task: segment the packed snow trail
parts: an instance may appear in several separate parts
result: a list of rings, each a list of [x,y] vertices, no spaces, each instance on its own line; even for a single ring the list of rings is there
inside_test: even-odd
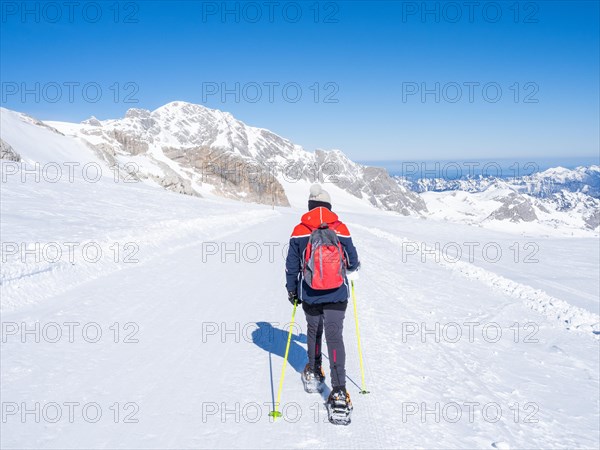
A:
[[[568,329],[574,329],[587,334],[600,334],[600,315],[572,305],[560,299],[555,298],[538,289],[519,283],[477,266],[460,260],[450,260],[438,250],[429,246],[423,242],[417,242],[398,237],[393,234],[377,228],[360,227],[364,230],[369,231],[378,237],[396,244],[405,249],[417,249],[422,262],[428,258],[448,269],[456,272],[466,278],[478,280],[492,288],[524,301],[531,309],[535,310],[560,323]]]
[[[119,271],[106,272],[38,304],[3,313],[2,324],[78,323],[72,344],[66,337],[55,343],[9,336],[2,347],[2,400],[31,408],[37,401],[45,411],[37,424],[32,416],[8,416],[2,428],[2,448],[73,448],[229,448],[234,447],[293,448],[489,447],[503,441],[514,447],[594,447],[599,440],[596,427],[598,418],[597,339],[565,330],[519,302],[479,282],[466,280],[440,265],[411,259],[404,263],[398,257],[399,248],[359,227],[351,228],[363,265],[357,291],[368,395],[357,394],[360,377],[352,310],[348,309],[344,334],[347,351],[348,386],[354,405],[353,421],[349,427],[335,427],[327,422],[322,398],[329,393],[306,395],[299,375],[306,361],[303,312],[298,311],[282,398],[284,417],[273,423],[268,416],[279,378],[291,309],[285,295],[283,263],[285,242],[302,211],[282,209],[242,228],[226,223],[185,246],[166,251]],[[393,215],[342,214],[342,220],[374,228],[384,217],[393,223]],[[97,323],[104,333],[98,343],[87,343],[81,336],[82,324]],[[74,407],[74,423],[68,421],[68,403],[97,404],[82,416],[81,406]],[[494,328],[484,337],[482,327],[493,322],[501,325],[502,338],[493,344]],[[422,328],[435,329],[436,321],[445,331],[437,336],[422,334]],[[59,404],[64,417],[52,424],[53,402]],[[462,335],[455,343],[449,323],[460,323]],[[465,322],[478,322],[471,343]],[[95,423],[90,423],[99,407],[103,416]],[[425,410],[434,411],[437,403],[441,414],[421,414]]]

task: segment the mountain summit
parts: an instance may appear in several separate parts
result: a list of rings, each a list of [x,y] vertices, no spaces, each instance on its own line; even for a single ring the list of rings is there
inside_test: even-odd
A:
[[[152,180],[171,190],[191,195],[216,195],[244,201],[286,206],[290,204],[287,191],[295,183],[330,183],[359,199],[381,209],[398,212],[404,215],[420,215],[428,211],[425,203],[418,195],[397,182],[383,169],[364,166],[353,162],[340,150],[318,150],[311,152],[266,129],[249,126],[234,117],[229,113],[182,101],[173,101],[152,111],[134,108],[127,111],[124,118],[100,121],[93,117],[79,124],[51,122],[61,132],[81,138],[105,160],[122,164],[135,164],[138,178]]]

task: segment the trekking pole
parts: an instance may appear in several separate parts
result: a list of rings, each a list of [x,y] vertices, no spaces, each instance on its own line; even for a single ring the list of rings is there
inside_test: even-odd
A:
[[[370,392],[366,390],[365,379],[363,361],[362,355],[360,334],[359,327],[356,298],[354,284],[354,280],[351,280],[351,289],[353,301],[354,314],[355,318],[356,330],[358,345],[359,360],[361,375],[361,389],[360,394],[366,394]]]
[[[290,345],[291,341],[292,331],[295,321],[295,316],[297,305],[297,299],[294,304],[291,322],[287,340],[286,348],[284,357],[284,361],[281,374],[279,386],[278,390],[277,401],[274,406],[274,410],[269,413],[269,416],[276,418],[282,416],[281,412],[276,409],[280,403],[282,389],[285,373]]]

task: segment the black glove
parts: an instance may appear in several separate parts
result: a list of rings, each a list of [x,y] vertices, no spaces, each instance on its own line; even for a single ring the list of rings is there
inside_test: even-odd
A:
[[[288,299],[292,305],[296,304],[298,305],[302,303],[300,299],[298,297],[296,292],[294,291],[288,291]]]
[[[360,267],[361,269],[361,265],[360,260],[355,267],[350,270],[350,268],[347,269],[347,273],[353,273],[359,271]]]

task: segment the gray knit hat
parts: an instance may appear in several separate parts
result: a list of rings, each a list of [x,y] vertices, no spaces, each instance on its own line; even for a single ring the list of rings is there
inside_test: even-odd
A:
[[[309,201],[314,200],[314,201],[325,202],[331,204],[331,199],[329,193],[322,188],[320,184],[313,184],[310,189]]]

